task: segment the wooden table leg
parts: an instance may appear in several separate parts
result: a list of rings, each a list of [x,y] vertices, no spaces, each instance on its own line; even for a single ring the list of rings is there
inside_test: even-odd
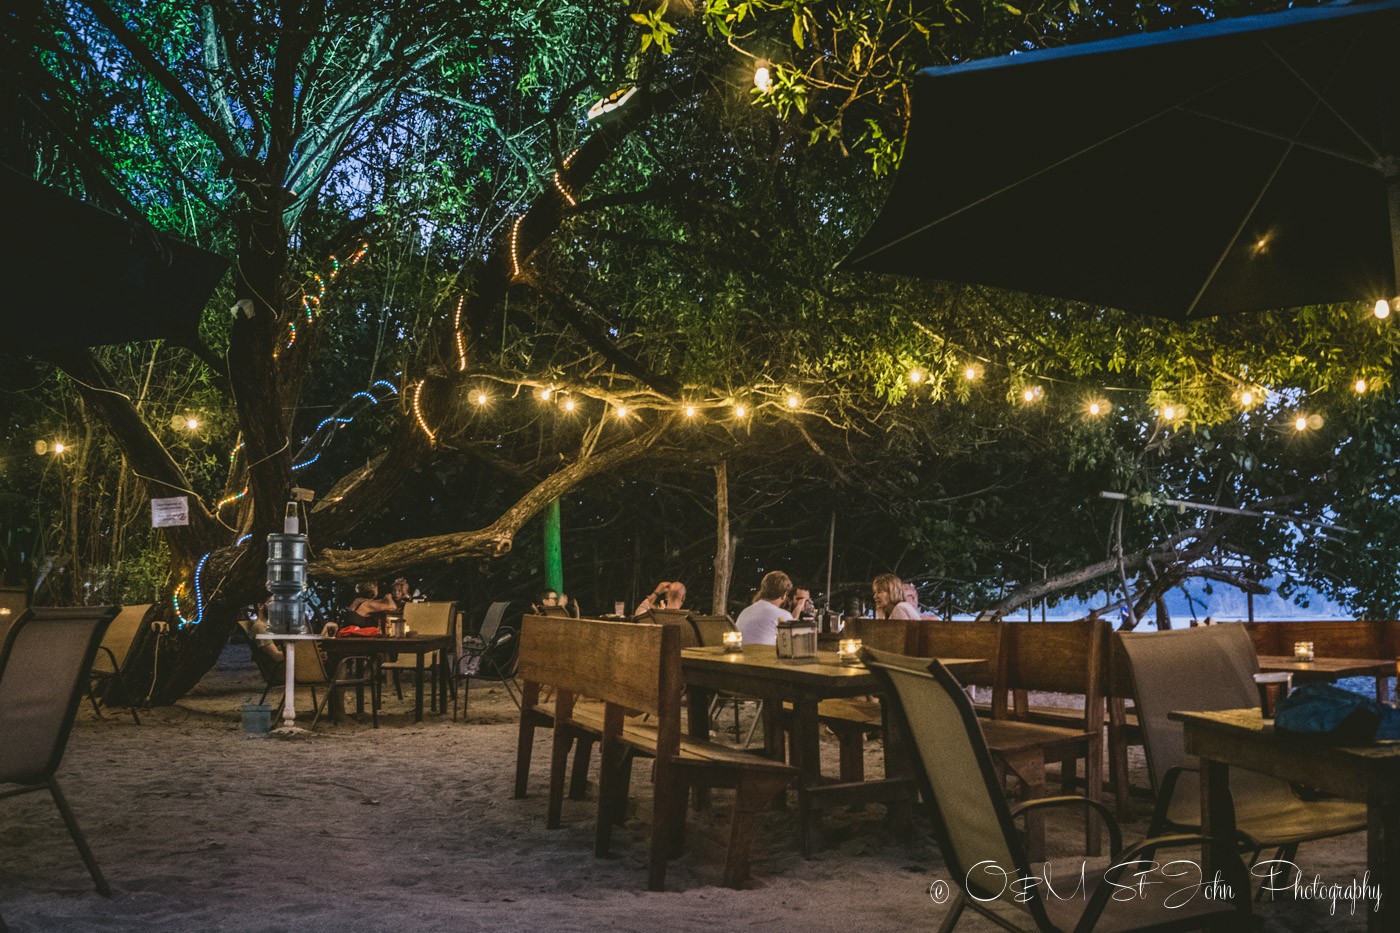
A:
[[[1380,910],[1375,910],[1374,898],[1367,898],[1368,931],[1394,931],[1400,928],[1400,866],[1400,799],[1396,798],[1394,788],[1377,787],[1373,782],[1368,799],[1368,866],[1370,877],[1367,883],[1380,891]]]
[[[884,749],[884,771],[886,779],[908,779],[912,789],[914,770],[910,750],[904,740],[901,725],[892,720],[891,704],[881,698],[882,738]],[[914,792],[911,788],[910,795],[887,802],[887,822],[895,837],[907,841],[914,836],[912,797]]]
[[[1237,830],[1233,802],[1229,784],[1229,766],[1201,757],[1200,762],[1200,797],[1202,833],[1211,840],[1202,848],[1202,881],[1208,884],[1218,875],[1230,888],[1236,905],[1247,916],[1252,907],[1249,879],[1236,847]]]
[[[713,691],[694,686],[687,686],[686,691],[688,706],[688,732],[692,739],[702,742],[708,741],[711,733],[710,708],[714,695]],[[692,789],[692,800],[695,811],[700,811],[709,808],[711,790],[707,787],[697,786]]]
[[[424,710],[424,686],[425,660],[423,652],[418,652],[416,656],[415,675],[415,722],[422,722]]]
[[[818,713],[818,701],[814,699],[794,699],[793,704],[792,764],[798,771],[798,789],[799,823],[803,857],[810,857],[814,847],[812,837],[814,833],[819,832],[821,811],[815,807],[808,790],[820,785],[820,739]]]

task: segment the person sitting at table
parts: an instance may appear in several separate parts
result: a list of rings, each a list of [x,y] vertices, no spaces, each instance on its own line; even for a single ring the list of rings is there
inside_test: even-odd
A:
[[[545,609],[555,609],[561,605],[559,592],[552,588],[547,588],[538,592],[531,602],[531,612],[535,614],[543,614]]]
[[[921,611],[919,604],[918,591],[914,584],[905,582],[904,587],[904,601],[912,607],[919,618],[924,620],[941,621],[941,617],[935,612],[931,610],[927,611]]]
[[[740,613],[736,621],[736,627],[741,634],[744,645],[775,645],[777,640],[777,625],[779,621],[791,620],[793,616],[783,605],[789,598],[794,588],[790,577],[782,571],[771,571],[762,578],[756,600]]]
[[[422,598],[421,592],[411,588],[409,583],[405,577],[399,576],[392,582],[389,595],[395,603],[399,612],[403,611],[404,606],[408,603]]]
[[[687,590],[684,584],[678,581],[662,581],[648,596],[639,603],[633,615],[634,619],[646,615],[651,609],[663,609],[678,610],[682,609]]]
[[[566,593],[560,592],[558,595],[558,606],[563,609],[571,618],[581,618],[581,612],[577,600],[572,598]]]
[[[889,572],[876,577],[872,583],[872,593],[875,604],[875,618],[890,619],[917,620],[919,616],[917,610],[906,602],[904,584],[900,578]]]
[[[810,589],[794,585],[792,594],[784,608],[787,608],[794,618],[800,618],[804,612],[809,612],[815,615],[815,605],[811,597]]]
[[[390,594],[380,595],[378,585],[375,581],[365,581],[356,585],[356,597],[347,609],[347,617],[351,624],[361,625],[377,613],[394,613],[400,609]]]

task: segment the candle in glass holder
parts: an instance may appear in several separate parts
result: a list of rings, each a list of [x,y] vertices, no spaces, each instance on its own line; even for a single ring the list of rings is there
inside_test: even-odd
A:
[[[742,651],[742,634],[737,631],[727,631],[722,634],[722,639],[723,649],[725,653],[734,653]]]
[[[1314,644],[1310,642],[1301,641],[1294,644],[1294,651],[1295,659],[1305,661],[1310,661],[1314,660]]]
[[[862,644],[861,639],[847,638],[838,640],[838,659],[840,663],[853,665],[859,663],[859,654]]]

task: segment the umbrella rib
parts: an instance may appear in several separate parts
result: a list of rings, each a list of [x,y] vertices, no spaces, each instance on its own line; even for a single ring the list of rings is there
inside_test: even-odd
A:
[[[1291,63],[1267,41],[1261,39],[1261,44],[1316,98],[1318,103],[1329,111],[1361,144],[1367,148],[1378,162],[1384,160],[1384,155],[1355,127],[1335,108],[1328,102],[1327,98],[1293,67]],[[1354,52],[1360,37],[1359,33],[1338,62],[1338,69]],[[1338,73],[1334,70],[1333,77]]]
[[[1242,123],[1203,111],[1182,107],[1180,112],[1193,116],[1214,121],[1230,127],[1294,145],[1332,158],[1372,169],[1376,167],[1376,163],[1339,151],[1314,145],[1284,134],[1256,126]]]
[[[1249,209],[1245,213],[1235,231],[1218,257],[1200,288],[1184,313],[1184,318],[1189,320],[1237,242],[1245,228],[1253,217],[1260,203],[1269,190],[1288,158],[1299,144],[1296,140],[1287,140],[1287,145],[1279,157],[1270,175],[1261,187]],[[1323,103],[1319,97],[1314,103],[1313,108],[1303,120],[1299,128],[1299,132],[1309,124]]]

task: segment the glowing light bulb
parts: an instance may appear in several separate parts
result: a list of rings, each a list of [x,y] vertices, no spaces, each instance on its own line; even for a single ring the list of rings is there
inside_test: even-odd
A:
[[[478,392],[473,395],[473,401],[478,405],[485,405],[489,399],[487,395],[483,390]]]
[[[795,409],[799,408],[801,403],[799,397],[794,394],[789,394],[786,399],[786,404],[789,409]]]
[[[67,448],[65,444],[60,441],[56,441],[53,445],[52,449],[55,454],[63,454]]]
[[[544,387],[539,391],[539,396],[542,401],[547,401],[551,398],[553,391],[551,387]]]
[[[1042,394],[1042,389],[1038,386],[1027,386],[1021,393],[1023,400],[1027,403],[1032,403],[1038,400]]]
[[[756,88],[762,93],[766,94],[770,93],[773,89],[772,73],[767,65],[760,64],[755,69],[753,77],[753,81]]]
[[[1391,310],[1390,302],[1385,299],[1380,299],[1375,304],[1373,310],[1374,316],[1378,319],[1383,320],[1389,317]]]
[[[1162,416],[1164,420],[1171,421],[1176,419],[1178,414],[1177,410],[1175,407],[1168,405],[1162,409]]]
[[[741,404],[737,404],[734,408],[734,413],[737,418],[744,418],[747,414],[747,409],[745,405]]]
[[[1355,382],[1353,386],[1354,389],[1357,394],[1365,394],[1368,388],[1368,384],[1366,378],[1358,378]]]
[[[966,380],[973,381],[978,377],[978,371],[975,366],[969,365],[964,370],[963,374]]]
[[[696,413],[696,408],[692,405],[687,405],[684,410],[685,417],[689,418],[694,417]]]
[[[1305,431],[1308,427],[1308,418],[1304,415],[1298,415],[1294,422],[1294,426],[1297,431]]]
[[[1090,415],[1096,417],[1106,413],[1111,407],[1108,403],[1100,400],[1094,400],[1089,403],[1088,410]]]
[[[1254,403],[1254,396],[1253,392],[1249,390],[1244,390],[1240,396],[1240,402],[1245,407],[1251,407]]]
[[[918,368],[914,368],[909,371],[908,377],[909,381],[914,384],[917,384],[923,381],[925,375],[924,371]]]
[[[575,410],[576,404],[574,400],[571,398],[564,401],[563,406],[566,411],[571,412]]]
[[[621,419],[626,417],[630,410],[624,405],[618,405],[615,410],[616,416]]]
[[[192,416],[185,419],[184,424],[185,428],[191,431],[194,431],[198,429],[200,425],[198,418]]]

